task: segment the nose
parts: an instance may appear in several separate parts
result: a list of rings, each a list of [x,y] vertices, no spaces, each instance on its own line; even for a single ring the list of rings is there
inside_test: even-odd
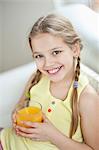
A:
[[[53,65],[54,65],[54,60],[50,57],[46,57],[45,60],[45,67],[47,68]]]

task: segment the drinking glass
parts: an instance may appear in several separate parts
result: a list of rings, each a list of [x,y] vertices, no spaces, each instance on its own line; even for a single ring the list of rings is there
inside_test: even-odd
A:
[[[42,106],[39,102],[35,101],[33,101],[32,104],[32,106],[25,107],[23,108],[19,108],[17,111],[16,115],[16,119],[17,125],[24,127],[28,127],[26,128],[30,127],[28,126],[23,123],[24,121],[37,122],[42,122],[43,118],[42,110]]]

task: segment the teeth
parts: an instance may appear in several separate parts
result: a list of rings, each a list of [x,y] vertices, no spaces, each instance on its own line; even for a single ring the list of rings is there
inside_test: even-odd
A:
[[[48,70],[48,73],[53,74],[59,71],[60,67],[50,70]]]

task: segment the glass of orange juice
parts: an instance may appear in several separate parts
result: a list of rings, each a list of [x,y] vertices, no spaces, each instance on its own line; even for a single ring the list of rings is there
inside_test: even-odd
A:
[[[26,128],[30,127],[28,126],[23,123],[24,121],[37,122],[42,122],[43,118],[42,110],[42,106],[39,102],[33,101],[32,106],[25,107],[17,110],[16,117],[17,126],[18,125],[24,127],[28,127]]]

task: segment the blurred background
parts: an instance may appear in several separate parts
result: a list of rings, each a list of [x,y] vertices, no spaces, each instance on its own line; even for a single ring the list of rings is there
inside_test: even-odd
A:
[[[27,63],[32,61],[31,53],[30,49],[28,45],[28,34],[33,24],[36,20],[36,19],[42,15],[46,14],[47,12],[52,10],[54,6],[53,7],[53,2],[50,0],[0,0],[0,72],[3,72],[13,68]]]
[[[26,64],[32,61],[31,52],[28,43],[28,35],[31,28],[34,23],[37,19],[39,17],[46,14],[63,6],[69,6],[72,4],[83,4],[92,10],[94,13],[99,15],[99,0],[0,0],[0,73],[7,71],[22,65],[25,64]],[[99,73],[99,68],[97,62],[98,61],[99,63],[99,53],[95,52],[94,60],[93,65],[91,65],[90,56],[90,54],[87,54],[87,57],[89,57],[89,61],[84,59],[81,61],[94,70]],[[86,53],[84,53],[82,57],[83,58],[85,57]],[[96,51],[96,49],[92,47],[93,51]],[[78,17],[80,17],[80,15],[78,12]],[[87,48],[89,46],[87,42],[86,44],[88,45]],[[91,60],[93,59],[91,56]],[[96,43],[97,45],[97,40]],[[86,47],[85,50],[86,52]]]

